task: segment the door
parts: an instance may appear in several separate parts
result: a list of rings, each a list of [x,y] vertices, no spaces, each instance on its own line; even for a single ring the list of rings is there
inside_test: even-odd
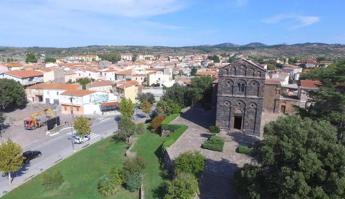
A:
[[[233,128],[236,129],[241,130],[242,128],[242,116],[235,116],[234,119],[234,124]]]

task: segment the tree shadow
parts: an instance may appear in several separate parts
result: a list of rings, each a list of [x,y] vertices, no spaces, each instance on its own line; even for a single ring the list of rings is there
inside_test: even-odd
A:
[[[215,123],[215,111],[213,110],[204,110],[202,107],[198,106],[194,106],[182,114],[181,113],[181,117],[192,122],[197,124],[205,128],[207,128]]]
[[[225,159],[218,161],[207,159],[205,168],[200,179],[199,187],[200,191],[199,199],[230,199],[237,198],[234,189],[232,185],[233,177],[234,173],[240,168],[237,165],[232,163]]]
[[[21,176],[26,173],[26,172],[30,166],[31,165],[29,161],[28,163],[24,163],[21,168],[17,171],[12,173],[12,180],[17,177]]]
[[[253,147],[256,143],[260,141],[261,140],[253,136],[247,135],[241,132],[228,132],[230,133],[226,133],[236,142],[240,144],[238,145],[245,145],[243,146]]]

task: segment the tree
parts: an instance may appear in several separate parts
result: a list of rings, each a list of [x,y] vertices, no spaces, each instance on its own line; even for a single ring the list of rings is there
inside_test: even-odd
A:
[[[191,105],[192,103],[191,93],[191,89],[188,87],[182,86],[178,84],[174,84],[172,87],[166,88],[166,90],[164,94],[161,99],[162,100],[166,101],[171,100],[176,103],[180,105],[182,107],[186,107]]]
[[[345,163],[345,147],[341,144],[337,144],[336,134],[336,130],[329,122],[313,120],[308,118],[302,119],[297,116],[281,117],[277,121],[272,122],[265,126],[264,134],[265,138],[262,142],[255,146],[253,153],[258,162],[255,165],[247,164],[235,174],[235,187],[242,198],[341,198],[345,198],[345,185],[344,181],[345,177],[344,167]]]
[[[119,122],[119,128],[117,132],[116,133],[115,138],[117,138],[119,140],[123,141],[127,143],[129,143],[129,138],[133,135],[135,134],[137,129],[135,124],[131,120],[129,117],[122,117],[120,121]]]
[[[164,115],[160,114],[161,115],[157,115],[156,118],[155,116],[151,122],[151,126],[150,127],[154,130],[156,131],[159,127],[160,128],[162,122],[164,121],[165,117]]]
[[[149,114],[150,113],[152,108],[152,104],[149,102],[145,100],[145,101],[142,102],[140,106],[140,107],[144,113]]]
[[[34,53],[30,52],[29,51],[26,55],[26,57],[25,62],[28,63],[37,63],[38,59]]]
[[[137,61],[138,57],[137,53],[136,55],[135,53],[132,57],[132,62],[133,62]]]
[[[199,192],[199,188],[197,179],[192,175],[187,173],[188,174],[181,173],[174,179],[170,182],[167,183],[166,188],[166,194],[163,199],[193,199]]]
[[[197,68],[195,67],[194,67],[191,69],[190,76],[195,76],[197,72]]]
[[[306,74],[303,75],[302,78],[318,80],[321,81],[322,84],[319,91],[313,92],[310,93],[311,101],[311,105],[305,109],[300,109],[300,114],[304,117],[308,117],[312,118],[316,120],[326,120],[331,122],[337,129],[337,135],[338,141],[343,143],[345,146],[345,79],[345,61],[340,61],[336,63],[331,65],[326,68],[321,68],[315,69]]]
[[[81,78],[77,79],[77,82],[81,85],[83,90],[87,89],[86,88],[86,85],[92,82],[93,81],[89,78],[85,77],[86,78]]]
[[[157,108],[159,113],[167,115],[173,114],[177,114],[181,112],[181,108],[182,109],[180,105],[172,100],[168,99],[166,100],[160,100],[157,104]]]
[[[210,105],[212,101],[212,84],[213,80],[211,76],[208,76],[204,77],[196,77],[192,79],[191,88],[192,86],[191,92],[193,104],[199,102],[205,107],[207,106],[205,105]]]
[[[126,187],[129,191],[135,191],[139,189],[141,185],[142,181],[143,171],[145,168],[145,164],[144,159],[143,159],[139,157],[134,157],[136,158],[129,158],[124,162],[123,171],[124,176],[124,180]]]
[[[25,91],[22,85],[19,83],[13,80],[7,79],[0,79],[0,110],[4,110],[8,108],[15,108],[24,106],[26,103],[26,96]]]
[[[46,57],[45,59],[45,63],[55,63],[56,61],[56,59],[51,57]]]
[[[76,131],[78,135],[83,136],[89,135],[91,132],[91,127],[90,120],[88,118],[81,116],[79,117],[77,117],[74,122],[74,128]]]
[[[135,105],[132,103],[131,99],[122,98],[119,106],[119,110],[123,117],[126,117],[131,118],[133,116],[134,112]]]
[[[138,95],[138,99],[140,103],[144,103],[142,102],[147,101],[152,104],[155,103],[155,98],[153,94],[151,93],[142,93]]]
[[[119,186],[114,183],[113,182],[109,177],[105,176],[106,177],[102,177],[98,183],[97,187],[98,191],[102,196],[106,196],[106,197],[114,195],[119,191]]]
[[[111,53],[98,55],[102,60],[105,60],[113,63],[114,64],[121,60],[121,55],[119,53],[115,52]]]
[[[210,60],[213,60],[215,64],[216,63],[220,63],[220,59],[219,56],[215,55],[211,56],[208,56],[209,61]]]
[[[4,129],[4,124],[6,119],[2,112],[0,112],[0,137],[1,135],[3,127]]]
[[[23,163],[22,149],[19,145],[15,143],[10,140],[8,140],[8,141],[1,144],[0,147],[0,171],[1,171],[8,174],[9,183],[11,184],[12,180],[11,175],[11,173],[16,171],[21,168],[21,167]]]
[[[204,156],[199,153],[201,152],[187,152],[180,155],[175,159],[174,164],[175,169],[175,173],[189,173],[197,177],[200,176],[200,175],[204,169],[205,165],[205,160],[206,160]]]

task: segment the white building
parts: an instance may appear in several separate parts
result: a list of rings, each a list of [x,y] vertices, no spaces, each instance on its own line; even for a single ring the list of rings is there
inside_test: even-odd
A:
[[[24,86],[28,86],[43,82],[43,73],[42,73],[38,71],[30,70],[17,70],[13,71],[8,71],[0,75],[0,78],[12,79],[18,82],[22,85]]]
[[[162,71],[160,71],[152,72],[148,74],[148,85],[150,86],[154,85],[158,85],[167,87],[171,87],[175,82],[172,77],[172,73],[171,69],[166,69]]]

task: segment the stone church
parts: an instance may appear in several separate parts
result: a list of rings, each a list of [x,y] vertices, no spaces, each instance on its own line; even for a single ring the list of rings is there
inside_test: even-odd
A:
[[[245,134],[254,136],[261,137],[260,131],[261,117],[263,109],[263,104],[265,77],[266,70],[260,65],[244,59],[240,59],[231,64],[224,67],[219,70],[219,75],[217,93],[217,104],[216,123],[220,128],[231,132],[240,131]]]

